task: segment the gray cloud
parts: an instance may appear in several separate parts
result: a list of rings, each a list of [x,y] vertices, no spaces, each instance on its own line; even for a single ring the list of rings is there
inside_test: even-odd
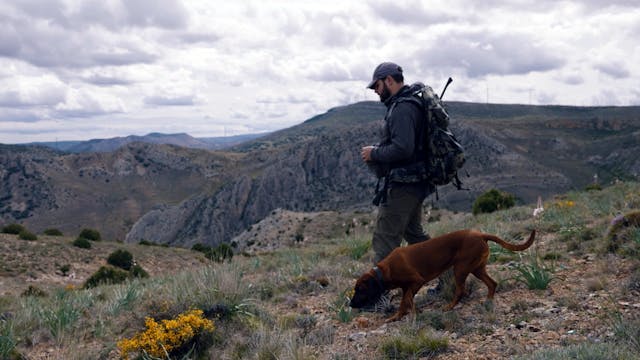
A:
[[[0,122],[18,122],[29,123],[36,122],[41,120],[41,116],[35,111],[30,110],[26,109],[6,108],[0,107]],[[16,131],[12,128],[4,131],[4,132],[9,133]],[[0,133],[2,130],[0,128]]]
[[[109,40],[93,33],[84,33],[69,31],[44,21],[33,21],[29,19],[9,19],[5,18],[0,28],[3,32],[0,36],[0,56],[22,60],[40,67],[62,67],[79,68],[103,65],[125,65],[141,63],[150,63],[158,60],[155,55],[137,48],[132,42],[123,39]]]
[[[125,85],[129,85],[133,83],[133,81],[122,78],[120,78],[113,76],[109,76],[97,74],[82,78],[82,80],[88,83],[99,86],[110,86]]]
[[[630,73],[623,64],[616,61],[610,61],[612,62],[600,63],[596,65],[595,64],[595,68],[601,72],[610,76],[617,79],[628,78],[630,75]]]
[[[458,32],[443,36],[435,40],[431,47],[417,53],[413,59],[421,59],[421,65],[426,72],[435,67],[442,67],[452,69],[461,69],[473,78],[488,75],[504,75],[525,74],[536,71],[545,71],[555,69],[564,65],[565,61],[552,50],[535,44],[535,38],[522,34],[494,34],[486,32],[475,31],[471,32]]]
[[[159,106],[193,106],[196,102],[193,96],[189,95],[183,96],[165,96],[156,95],[152,96],[146,97],[143,100],[146,105]]]
[[[375,14],[389,22],[395,24],[419,24],[426,27],[435,24],[448,22],[456,18],[447,14],[437,8],[425,8],[425,2],[414,0],[402,3],[395,1],[384,1],[372,4],[371,7]]]
[[[171,29],[184,28],[188,22],[188,14],[183,4],[177,0],[154,0],[152,4],[145,0],[117,0],[113,1],[95,0],[81,0],[77,6],[67,6],[67,3],[59,0],[21,0],[12,5],[26,17],[44,20],[67,29],[83,30],[90,26],[98,25],[112,30],[124,27],[153,27]]]
[[[578,74],[571,74],[560,77],[560,80],[565,83],[569,85],[579,85],[583,83],[584,83],[584,79],[582,75]]]

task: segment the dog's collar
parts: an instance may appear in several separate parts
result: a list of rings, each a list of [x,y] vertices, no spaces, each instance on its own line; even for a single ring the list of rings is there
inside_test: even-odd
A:
[[[374,271],[375,277],[378,283],[383,290],[385,289],[383,277],[382,272],[377,266],[374,266],[372,270]]]

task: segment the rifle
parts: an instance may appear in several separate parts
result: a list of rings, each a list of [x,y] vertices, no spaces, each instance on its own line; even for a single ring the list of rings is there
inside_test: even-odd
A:
[[[451,77],[449,77],[445,86],[440,96],[440,100],[442,100],[445,92],[447,88],[453,80]]]

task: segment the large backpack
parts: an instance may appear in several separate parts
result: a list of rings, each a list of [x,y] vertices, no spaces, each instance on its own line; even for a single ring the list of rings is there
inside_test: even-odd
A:
[[[437,186],[453,183],[458,190],[462,190],[462,183],[458,175],[458,171],[465,163],[464,149],[453,134],[448,128],[450,119],[440,97],[435,93],[431,87],[419,82],[411,85],[409,91],[410,96],[403,97],[397,100],[388,111],[392,112],[397,103],[407,101],[417,105],[424,112],[424,121],[418,130],[416,141],[417,147],[416,152],[418,161],[409,165],[390,169],[382,175],[376,168],[376,173],[379,178],[376,187],[376,195],[372,203],[377,206],[381,202],[386,201],[386,192],[390,181],[411,183],[425,180],[434,186],[437,196]],[[384,187],[380,188],[380,176],[384,177]],[[448,82],[446,88],[452,80],[450,77]]]
[[[426,154],[426,158],[425,163],[427,180],[437,186],[453,183],[458,189],[462,189],[462,184],[458,176],[458,170],[461,169],[465,162],[464,149],[449,128],[450,119],[440,97],[435,93],[431,87],[420,83],[411,85],[412,90],[412,95],[420,101],[426,115],[426,124],[425,128],[422,132],[423,139],[419,142]]]

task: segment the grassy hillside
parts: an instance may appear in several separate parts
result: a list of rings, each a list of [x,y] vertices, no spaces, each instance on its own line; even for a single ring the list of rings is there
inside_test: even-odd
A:
[[[70,245],[73,238],[39,236],[37,241],[26,241],[4,233],[1,238],[0,359],[118,359],[122,346],[141,346],[149,351],[153,338],[179,345],[162,359],[358,359],[433,358],[442,359],[483,358],[550,359],[583,358],[629,359],[640,351],[640,214],[640,183],[619,183],[600,191],[574,192],[544,200],[544,212],[534,219],[531,207],[519,207],[480,216],[426,208],[425,226],[433,236],[463,228],[474,228],[501,236],[510,242],[521,242],[531,229],[539,230],[535,245],[527,252],[516,254],[492,247],[489,274],[500,283],[494,303],[485,302],[486,288],[474,279],[468,279],[469,296],[451,312],[441,312],[451,293],[434,296],[423,290],[416,297],[419,313],[392,324],[385,324],[386,313],[358,313],[347,306],[349,292],[358,276],[371,267],[370,232],[373,214],[354,214],[352,220],[343,224],[343,235],[324,238],[301,236],[298,242],[253,255],[235,255],[231,262],[214,263],[193,251],[151,246],[98,242],[87,251]],[[83,290],[82,283],[104,263],[108,254],[121,247],[131,252],[136,262],[150,273],[151,277]],[[615,236],[609,236],[613,218],[625,213],[632,222],[614,226]],[[178,330],[168,335],[160,331],[160,323]],[[195,309],[203,310],[203,318],[188,312]],[[61,265],[70,265],[66,276],[60,272]],[[397,296],[388,308],[399,304]],[[130,359],[142,353],[132,351]]]

